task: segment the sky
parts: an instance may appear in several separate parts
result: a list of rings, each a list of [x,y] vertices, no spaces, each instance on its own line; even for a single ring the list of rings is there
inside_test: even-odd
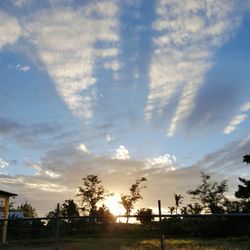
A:
[[[0,3],[0,189],[19,194],[14,201],[16,205],[28,201],[35,207],[39,215],[43,215],[54,208],[57,203],[69,198],[77,199],[76,195],[84,177],[89,174],[96,174],[101,178],[105,187],[116,194],[126,193],[137,177],[147,177],[147,188],[143,193],[144,199],[138,203],[138,207],[156,207],[158,198],[166,208],[174,204],[174,193],[183,194],[188,201],[187,191],[194,188],[200,181],[200,171],[210,174],[213,180],[221,181],[227,178],[229,186],[228,196],[232,198],[237,186],[239,176],[249,177],[250,171],[242,162],[242,156],[250,151],[250,0],[187,0],[183,1],[167,0],[60,0],[5,0]]]

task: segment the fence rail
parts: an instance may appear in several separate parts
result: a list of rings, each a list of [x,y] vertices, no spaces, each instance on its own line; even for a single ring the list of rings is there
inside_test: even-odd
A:
[[[0,225],[3,225],[6,220],[8,222],[7,239],[9,243],[9,246],[17,244],[27,246],[27,249],[32,249],[28,247],[33,244],[43,244],[44,241],[51,245],[51,249],[59,250],[60,248],[59,244],[67,235],[71,235],[81,233],[82,236],[90,233],[97,233],[104,229],[99,221],[106,218],[103,216],[56,216],[50,218],[46,217],[32,218],[10,218],[6,219],[0,218]],[[154,235],[160,239],[161,243],[159,247],[162,250],[164,249],[164,237],[169,233],[169,219],[177,220],[181,223],[189,223],[189,221],[197,223],[201,223],[204,221],[209,224],[209,219],[213,219],[220,220],[224,218],[228,220],[228,224],[223,224],[225,228],[233,222],[237,225],[241,225],[245,223],[244,227],[246,227],[246,234],[250,236],[250,213],[244,213],[236,214],[238,213],[226,214],[161,214],[159,210],[159,214],[145,215],[119,215],[115,216],[115,221],[112,225],[119,225],[116,219],[123,218],[144,218],[157,219],[148,230],[152,231]],[[0,248],[2,249],[9,249],[8,246],[4,246]],[[216,226],[219,223],[214,222]],[[241,220],[238,224],[237,220]],[[142,227],[137,230],[143,229]]]
[[[211,217],[209,218],[216,217],[250,217],[250,213],[239,213],[221,214],[223,213],[217,214],[211,214],[207,213],[205,214],[164,214],[158,215],[160,214],[144,215],[114,215],[115,218],[128,218],[126,217],[133,218],[160,218],[158,217],[167,218],[189,218],[187,217],[194,218],[200,218]],[[6,219],[4,218],[0,218],[0,222],[5,221],[33,221],[50,220],[54,220],[61,219],[59,220],[74,219],[101,219],[106,217],[104,216],[91,216],[87,215],[89,216],[68,216],[48,217],[32,217],[14,218],[16,217]]]

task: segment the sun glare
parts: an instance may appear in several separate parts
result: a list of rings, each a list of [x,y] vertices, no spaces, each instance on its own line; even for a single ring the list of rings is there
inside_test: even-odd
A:
[[[116,194],[114,194],[114,195],[107,198],[105,204],[108,208],[112,214],[117,215],[123,215],[125,214],[125,210],[120,203],[120,196]]]

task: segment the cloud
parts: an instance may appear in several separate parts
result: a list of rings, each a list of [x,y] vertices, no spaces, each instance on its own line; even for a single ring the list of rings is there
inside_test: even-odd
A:
[[[243,122],[248,118],[248,115],[243,113],[246,112],[250,110],[250,103],[248,102],[244,104],[240,107],[241,114],[235,115],[229,123],[229,124],[224,130],[224,134],[229,134],[233,132],[237,127],[239,125]]]
[[[239,176],[247,172],[246,166],[242,163],[243,155],[249,154],[250,144],[250,133],[240,139],[227,144],[222,148],[216,151],[206,155],[199,161],[192,166],[202,167],[206,171],[208,171],[222,175],[233,176]]]
[[[119,61],[112,61],[108,62],[105,62],[104,64],[104,68],[108,69],[112,69],[114,71],[119,71],[117,70],[121,69],[122,66],[120,62],[119,64]]]
[[[58,193],[62,193],[68,190],[67,189],[67,188],[63,186],[51,183],[42,184],[36,183],[26,183],[25,186],[31,189],[35,189],[48,192],[56,193],[60,192]]]
[[[74,10],[66,6],[61,6],[59,1],[57,8],[39,13],[32,17],[29,17],[30,21],[25,24],[25,36],[32,45],[37,49],[38,57],[44,65],[53,81],[59,94],[72,112],[78,117],[91,118],[93,114],[92,109],[92,104],[93,98],[96,98],[95,91],[93,88],[97,80],[94,74],[96,63],[100,59],[110,70],[115,72],[120,68],[118,60],[116,58],[118,54],[119,31],[118,12],[118,6],[116,1],[111,1],[105,0],[103,1],[91,1],[87,4]],[[105,46],[97,46],[98,42],[105,44]]]
[[[89,154],[90,152],[84,144],[80,144],[77,149],[85,153]]]
[[[44,145],[48,146],[43,139],[43,137],[46,137],[46,142],[50,138],[54,137],[62,132],[62,130],[61,126],[57,123],[40,123],[26,124],[17,122],[11,119],[5,118],[1,118],[0,116],[0,135],[4,136],[5,137],[9,136],[15,139],[16,141],[17,142],[26,147],[40,147]]]
[[[26,165],[31,167],[34,168],[37,172],[36,171],[35,176],[45,176],[45,177],[47,176],[51,178],[58,178],[62,175],[58,173],[49,169],[46,169],[45,165],[44,167],[42,163],[42,162],[33,163],[28,160],[28,161],[25,162]]]
[[[5,134],[13,132],[23,128],[23,125],[20,124],[10,119],[6,118],[0,118],[0,134]]]
[[[243,104],[240,109],[243,113],[244,112],[250,111],[250,102],[246,102],[248,103]]]
[[[243,147],[249,143],[250,143],[250,133],[249,135],[242,139],[239,145],[240,148]]]
[[[91,154],[84,154],[68,144],[50,151],[36,164],[34,162],[32,167],[36,168],[38,172],[42,170],[41,174],[32,176],[14,176],[0,175],[1,188],[19,194],[16,200],[19,204],[23,201],[28,200],[39,210],[39,215],[43,215],[57,203],[69,198],[74,198],[77,192],[77,187],[82,185],[81,179],[88,174],[97,174],[102,180],[105,187],[109,190],[118,194],[127,192],[132,183],[135,181],[136,177],[147,176],[147,189],[143,194],[144,200],[136,205],[140,207],[145,206],[154,206],[160,198],[164,208],[173,204],[174,200],[174,193],[182,193],[184,196],[187,190],[191,190],[200,183],[200,172],[203,171],[211,175],[213,179],[220,181],[228,177],[231,190],[235,190],[238,176],[247,174],[246,166],[242,162],[242,156],[249,152],[250,144],[249,135],[240,140],[229,144],[219,150],[207,155],[199,161],[192,165],[184,168],[179,168],[175,157],[169,154],[161,155],[151,159],[144,159],[140,160],[126,159],[122,160],[105,156],[98,156]],[[53,178],[45,172],[57,173],[60,176]],[[188,202],[189,197],[185,195],[185,202]],[[175,167],[176,171],[168,171]]]
[[[220,181],[227,177],[229,181],[230,192],[236,190],[238,176],[249,176],[247,168],[242,162],[242,155],[249,153],[250,143],[250,135],[246,135],[244,138],[226,145],[222,148],[205,156],[199,161],[189,167],[180,168],[174,156],[167,154],[158,156],[151,159],[144,159],[140,160],[126,159],[122,160],[105,156],[98,156],[91,154],[83,154],[72,145],[66,144],[49,151],[38,163],[33,163],[32,167],[42,174],[30,176],[27,175],[19,176],[0,175],[1,188],[18,194],[18,197],[14,200],[19,204],[28,200],[37,209],[40,216],[42,216],[54,207],[57,203],[69,198],[74,198],[77,192],[77,188],[82,185],[82,177],[91,174],[97,174],[103,182],[103,185],[109,190],[118,194],[127,193],[131,185],[137,177],[148,176],[147,189],[142,193],[144,200],[137,203],[137,207],[153,206],[157,204],[157,200],[161,199],[163,208],[174,204],[174,193],[179,193],[185,196],[185,203],[189,202],[189,196],[185,195],[187,190],[193,190],[200,182],[200,172],[202,171],[211,175],[212,179]],[[47,173],[56,173],[61,176],[54,178]],[[166,171],[173,167],[177,169],[174,171]]]
[[[156,6],[156,20],[153,26],[156,33],[154,40],[154,50],[149,73],[150,82],[149,93],[145,113],[146,120],[150,120],[154,114],[161,115],[163,111],[173,100],[177,100],[177,105],[169,126],[167,134],[170,136],[174,135],[178,124],[191,113],[195,103],[195,98],[204,80],[206,72],[211,68],[213,61],[213,56],[217,48],[224,44],[231,36],[233,31],[240,25],[244,6],[237,4],[237,1],[227,1],[225,0],[213,2],[201,1],[185,1],[181,3],[175,1],[159,0]]]
[[[195,168],[185,169],[167,172],[165,168],[155,168],[160,165],[153,165],[154,163],[149,168],[150,162],[147,160],[137,160],[125,159],[121,160],[104,156],[98,156],[90,154],[83,154],[72,146],[65,145],[47,153],[38,163],[32,163],[32,167],[36,169],[40,174],[29,176],[25,175],[21,176],[14,176],[0,175],[1,188],[19,194],[15,201],[19,204],[29,200],[34,207],[38,209],[38,213],[42,216],[51,209],[58,202],[62,202],[66,199],[70,198],[74,198],[77,192],[77,187],[82,185],[81,179],[88,174],[97,174],[102,180],[105,187],[109,190],[118,194],[128,192],[129,188],[137,177],[146,176],[148,180],[147,187],[147,192],[143,192],[144,201],[144,205],[137,204],[140,206],[145,206],[145,203],[151,206],[157,203],[157,199],[161,199],[165,206],[172,204],[174,192],[184,191],[189,189],[194,183],[198,182],[200,169]],[[50,171],[61,175],[57,178],[53,178],[44,171]],[[168,186],[167,190],[163,189],[166,185]]]
[[[5,168],[10,165],[9,164],[8,162],[3,160],[3,159],[0,158],[0,168]]]
[[[116,140],[115,139],[115,137],[109,134],[107,134],[106,137],[106,141],[109,142]]]
[[[110,134],[106,135],[106,141],[109,142],[112,140],[110,135],[108,135]]]
[[[0,49],[4,46],[10,44],[10,45],[15,43],[19,37],[21,33],[21,28],[18,23],[17,19],[14,17],[9,16],[9,15],[1,10],[0,11],[0,24],[1,22],[0,29],[0,35],[1,33],[0,40]]]
[[[23,6],[28,4],[34,0],[11,0],[12,4],[15,6],[21,8],[19,7],[23,7]]]
[[[26,72],[30,70],[31,69],[30,66],[26,65],[22,66],[19,64],[17,64],[16,67],[17,70],[20,71]]]
[[[112,138],[110,134],[107,134],[106,137],[106,141],[108,142],[112,141],[113,138]]]
[[[232,120],[231,120],[229,124],[224,130],[224,134],[229,134],[233,132],[239,124],[240,124],[244,121],[246,120],[247,116],[248,115],[242,114],[234,116]]]
[[[172,171],[176,170],[175,164],[176,166],[176,160],[175,156],[167,154],[165,154],[148,160],[148,163],[145,169],[156,168],[163,168],[167,171]]]
[[[125,146],[121,145],[120,145],[118,149],[116,149],[116,151],[115,158],[121,160],[126,160],[130,158],[129,152],[127,148]]]

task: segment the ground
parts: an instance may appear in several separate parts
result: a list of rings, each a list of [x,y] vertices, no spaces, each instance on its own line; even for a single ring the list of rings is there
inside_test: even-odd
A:
[[[132,235],[128,237],[114,237],[110,236],[88,237],[82,238],[76,237],[66,238],[62,241],[59,242],[58,249],[61,250],[97,250],[105,248],[105,250],[130,250],[134,249],[139,250],[154,250],[159,249],[160,241],[157,239],[146,239],[135,237],[135,239]],[[242,237],[240,238],[212,239],[167,239],[164,242],[165,250],[171,249],[194,250],[245,250],[250,249],[250,238],[246,237]],[[53,240],[45,242],[36,241],[11,242],[9,245],[4,247],[2,245],[0,248],[4,250],[9,250],[7,249],[16,250],[54,250],[55,246]]]

